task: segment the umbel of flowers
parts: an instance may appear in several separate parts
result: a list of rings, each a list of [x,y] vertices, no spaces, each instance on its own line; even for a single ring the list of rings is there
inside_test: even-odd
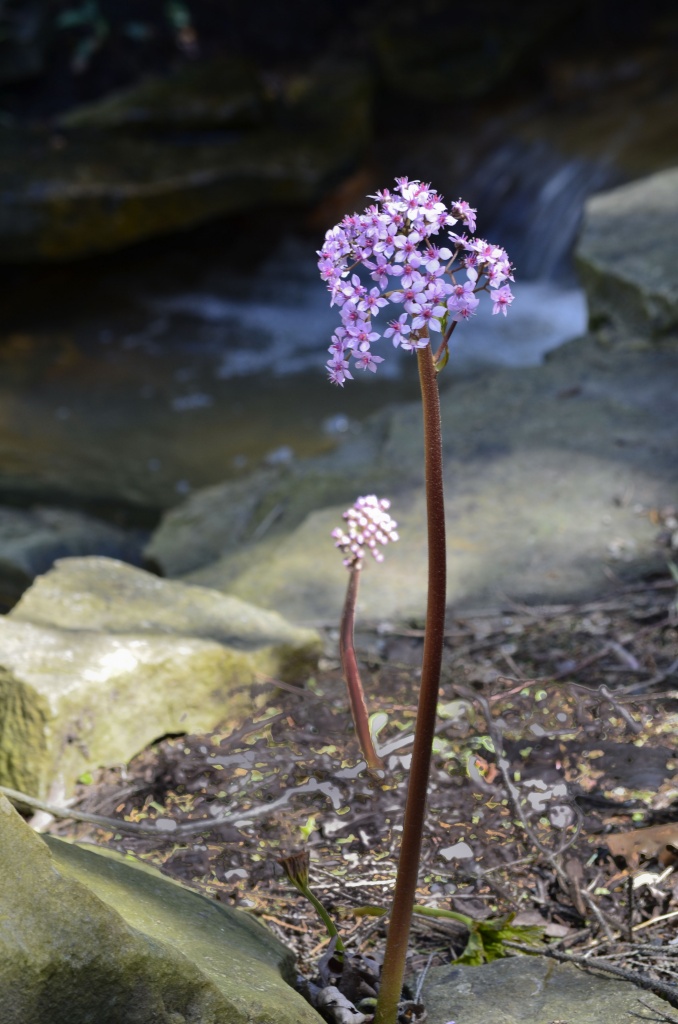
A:
[[[476,211],[461,199],[446,206],[439,194],[421,181],[398,178],[394,192],[384,190],[369,198],[375,201],[361,214],[349,215],[327,233],[319,257],[319,269],[342,320],[333,335],[327,367],[331,382],[343,386],[354,368],[375,372],[384,358],[372,349],[382,338],[416,354],[422,396],[428,554],[428,588],[425,635],[418,706],[398,866],[374,1024],[396,1024],[418,876],[432,745],[434,740],[445,624],[446,592],[446,551],[441,422],[437,375],[447,362],[450,338],[458,323],[472,319],[483,292],[489,292],[494,314],[505,313],[514,299],[508,282],[513,280],[513,269],[504,249],[473,236]],[[340,649],[356,730],[370,770],[378,770],[381,763],[371,741],[368,716],[353,646],[353,625],[359,576],[365,551],[370,549],[380,561],[379,548],[396,528],[374,518],[389,515],[382,501],[363,497],[345,515],[348,527],[334,532],[335,542],[343,552],[350,579],[340,629]],[[460,221],[470,234],[452,231]],[[446,235],[438,245],[431,240],[442,232]],[[433,336],[439,339],[435,351],[430,343]]]
[[[391,340],[393,345],[412,352],[429,344],[430,331],[440,336],[440,345],[435,357],[437,364],[446,356],[448,340],[456,324],[473,316],[479,304],[478,293],[489,292],[494,314],[506,312],[513,299],[508,281],[513,280],[512,268],[505,250],[484,240],[449,230],[460,222],[472,233],[476,230],[475,210],[461,199],[446,206],[437,192],[419,181],[398,178],[395,191],[384,190],[370,197],[376,201],[361,214],[348,215],[327,233],[317,264],[331,294],[332,305],[338,306],[342,324],[334,331],[327,365],[330,380],[342,386],[356,368],[375,372],[384,358],[372,349],[382,338]],[[432,238],[442,231],[447,235],[442,246],[433,243]]]
[[[379,499],[373,495],[358,498],[343,515],[346,525],[344,529],[338,527],[332,531],[336,546],[344,553],[344,565],[348,568],[362,568],[363,558],[367,550],[377,562],[383,561],[383,555],[379,547],[398,540],[397,523],[389,515],[390,502],[386,499]]]

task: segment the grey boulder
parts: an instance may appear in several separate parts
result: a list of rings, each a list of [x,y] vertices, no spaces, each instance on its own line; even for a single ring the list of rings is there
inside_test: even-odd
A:
[[[588,296],[590,321],[593,328],[609,327],[622,339],[669,341],[678,343],[678,168],[673,168],[594,196],[586,204],[583,228],[576,252],[577,265]]]
[[[428,1012],[428,1024],[446,1024],[455,1020],[459,1024],[558,1024],[631,1024],[639,1019],[667,1020],[668,1003],[626,981],[586,971],[571,964],[559,964],[540,956],[523,956],[498,960],[478,967],[453,964],[431,969],[421,994]]]
[[[675,503],[677,459],[674,433],[678,412],[674,355],[662,350],[606,350],[591,335],[564,346],[539,367],[499,369],[474,378],[448,382],[441,394],[445,463],[449,603],[461,609],[505,600],[558,601],[602,594],[608,587],[611,573],[625,580],[666,566],[649,510]],[[334,454],[296,466],[272,481],[253,480],[257,501],[242,507],[241,542],[235,547],[231,541],[232,510],[220,523],[219,507],[234,509],[239,499],[232,483],[194,494],[181,508],[168,513],[146,550],[163,569],[188,581],[240,596],[307,622],[338,622],[346,586],[346,574],[330,535],[345,508],[360,494],[376,493],[392,500],[392,514],[399,524],[400,541],[388,549],[383,566],[368,562],[361,581],[359,615],[375,620],[423,617],[426,597],[426,551],[421,408],[416,404],[397,406],[375,416],[357,440],[350,438]],[[276,507],[280,515],[262,536],[259,527]]]
[[[5,799],[0,796],[0,861],[3,867],[0,882],[0,1024],[318,1024],[320,1018],[288,984],[294,977],[292,954],[253,918],[207,899],[162,876],[158,871],[115,855],[98,853],[51,837],[46,841],[28,827]]]

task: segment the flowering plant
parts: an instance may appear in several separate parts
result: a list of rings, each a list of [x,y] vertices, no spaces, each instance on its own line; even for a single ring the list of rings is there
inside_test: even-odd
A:
[[[506,312],[513,299],[508,281],[513,279],[512,267],[504,250],[484,240],[448,231],[449,246],[435,246],[430,239],[444,228],[452,228],[459,220],[473,233],[476,226],[476,211],[461,199],[447,207],[430,186],[403,178],[396,179],[395,193],[384,190],[370,197],[377,201],[361,214],[348,215],[327,233],[317,264],[332,296],[331,304],[339,307],[342,324],[333,334],[327,366],[330,380],[342,386],[347,379],[352,379],[350,359],[354,368],[375,372],[384,358],[372,352],[372,345],[382,337],[391,339],[394,346],[413,352],[428,346],[431,330],[442,337],[433,361],[439,366],[446,361],[450,336],[458,323],[473,316],[479,304],[478,292],[489,291],[494,314]],[[403,308],[381,333],[373,322],[389,303]],[[359,266],[368,271],[373,285],[365,284],[355,271]]]
[[[375,202],[361,214],[349,215],[327,232],[317,265],[342,319],[332,338],[327,368],[331,382],[343,386],[356,368],[375,373],[383,359],[372,348],[383,336],[394,345],[416,354],[422,394],[428,542],[428,594],[421,683],[397,875],[374,1024],[396,1024],[418,874],[432,745],[434,737],[444,634],[446,591],[446,553],[440,410],[437,376],[448,360],[450,338],[458,323],[471,319],[480,303],[479,293],[489,292],[494,314],[506,313],[513,299],[509,283],[514,272],[505,250],[486,241],[450,230],[460,221],[473,234],[476,211],[461,199],[447,206],[429,185],[399,177],[394,192],[385,189],[370,197]],[[356,729],[369,769],[378,770],[382,764],[373,746],[353,643],[353,626],[359,576],[366,549],[379,561],[383,558],[378,546],[398,538],[385,501],[370,496],[361,498],[344,515],[347,527],[332,532],[350,575],[340,634],[340,651]],[[401,310],[381,331],[377,329],[379,314],[393,304]],[[446,243],[439,247],[430,239],[446,229]],[[432,332],[441,339],[434,353],[431,343]]]

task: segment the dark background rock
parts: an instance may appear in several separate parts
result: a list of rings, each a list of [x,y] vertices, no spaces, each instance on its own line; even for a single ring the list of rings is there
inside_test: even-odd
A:
[[[75,111],[61,122],[73,130],[59,135],[38,127],[5,128],[0,159],[0,234],[6,259],[17,261],[62,260],[122,247],[141,239],[182,229],[218,217],[257,207],[307,205],[320,198],[323,188],[355,159],[368,141],[369,82],[357,67],[330,65],[313,68],[264,96],[263,84],[253,67],[224,60],[211,65],[192,66],[165,79],[154,79],[136,89]]]
[[[568,110],[575,118],[569,129],[560,122],[556,146],[597,164],[581,171],[584,196],[599,187],[676,162],[675,67],[671,55],[678,33],[678,19],[670,0],[655,0],[641,7],[604,0],[591,4],[566,0],[544,6],[531,0],[508,13],[500,0],[484,5],[483,12],[436,0],[414,6],[401,0],[317,4],[303,0],[282,7],[271,0],[223,5],[207,0],[163,3],[158,0],[55,0],[22,4],[5,0],[0,9],[1,40],[0,103],[3,200],[0,225],[3,261],[72,259],[259,206],[312,205],[393,138],[410,163],[428,131],[448,140],[454,153],[445,154],[456,189],[469,175],[460,172],[458,157],[481,132],[496,135],[497,126],[528,152],[510,155],[491,170],[499,209],[503,207],[497,177],[510,189],[512,175],[525,175],[526,196],[540,189],[526,170],[554,158],[540,136]],[[639,114],[630,135],[643,135],[644,157],[625,158],[630,126],[619,120],[619,109],[650,102],[649,90],[657,101]],[[523,122],[542,111],[544,122],[535,141]],[[330,71],[320,89],[313,88],[319,64]],[[656,139],[647,139],[646,123],[659,124]],[[289,142],[302,158],[290,166]],[[324,228],[334,217],[321,215]],[[123,138],[110,139],[113,127]],[[610,166],[601,174],[597,161]]]
[[[0,83],[15,83],[36,77],[44,70],[49,16],[47,4],[42,0],[0,0]]]

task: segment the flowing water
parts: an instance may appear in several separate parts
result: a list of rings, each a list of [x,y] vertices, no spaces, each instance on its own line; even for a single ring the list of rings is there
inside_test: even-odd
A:
[[[339,319],[316,272],[315,251],[322,239],[281,229],[271,237],[260,224],[233,237],[229,224],[84,264],[52,268],[37,276],[28,270],[16,292],[12,325],[3,342],[6,370],[0,392],[5,438],[23,424],[37,445],[49,438],[42,461],[24,443],[9,491],[34,476],[28,491],[107,499],[107,488],[130,503],[158,509],[176,502],[193,489],[237,475],[263,463],[283,462],[325,451],[377,407],[418,395],[418,383],[412,355],[393,350],[388,341],[378,343],[385,360],[377,374],[357,374],[361,379],[340,390],[325,381],[326,346]],[[481,161],[463,193],[481,208],[483,234],[506,247],[517,265],[515,300],[508,317],[491,317],[489,301],[482,303],[478,317],[456,329],[447,374],[465,375],[490,365],[529,366],[539,363],[546,353],[586,330],[585,301],[571,268],[571,251],[585,197],[611,180],[606,168],[579,160],[563,161],[542,146],[500,144]],[[72,450],[74,469],[65,466]]]

